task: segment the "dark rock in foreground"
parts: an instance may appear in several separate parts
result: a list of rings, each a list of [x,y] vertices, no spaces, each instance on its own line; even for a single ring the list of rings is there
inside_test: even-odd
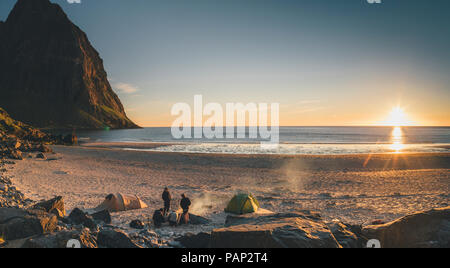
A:
[[[91,216],[81,210],[77,208],[75,208],[70,214],[68,218],[67,218],[70,222],[70,223],[78,225],[82,225],[92,230],[94,230],[97,228],[97,224],[96,224]]]
[[[80,231],[75,230],[73,231],[64,231],[52,234],[49,234],[34,238],[27,239],[21,248],[67,248],[69,240],[74,239],[79,241],[81,248],[98,248],[97,244],[96,237],[90,233],[89,229],[84,229]]]
[[[103,222],[107,224],[110,224],[112,221],[111,215],[109,211],[105,210],[102,211],[98,212],[97,212],[91,215],[94,220]]]
[[[136,229],[144,229],[145,225],[142,221],[138,220],[134,220],[130,223],[130,227]]]
[[[210,220],[206,218],[197,215],[191,214],[189,216],[189,224],[196,225],[205,225],[210,223]]]
[[[103,230],[99,232],[97,241],[98,241],[99,246],[107,248],[140,248],[140,246],[139,246],[133,242],[127,234],[122,231],[118,229],[113,229],[115,230]]]
[[[41,210],[26,210],[15,208],[0,208],[0,233],[5,240],[12,240],[21,239],[33,236],[45,234],[53,232],[56,228],[58,221],[57,217],[54,215]]]
[[[450,248],[450,207],[422,212],[406,216],[393,222],[382,225],[368,226],[363,229],[363,235],[370,239],[378,239],[381,243],[382,248]]]
[[[306,215],[299,213],[280,213],[258,216],[259,215],[243,216],[241,221],[235,217],[234,223],[229,223],[229,227],[220,229],[216,229],[212,232],[211,245],[214,248],[339,248],[341,247],[325,223],[320,220],[311,218],[311,215]]]
[[[197,234],[187,234],[175,240],[180,243],[183,247],[188,248],[210,248],[211,246],[211,234],[209,233],[201,233]]]
[[[360,236],[361,232],[361,226],[349,226],[343,223],[339,222],[334,222],[328,225],[330,230],[338,242],[343,248],[361,248],[365,247],[367,240],[366,240]]]
[[[36,209],[42,209],[47,212],[50,213],[57,215],[60,219],[66,216],[66,212],[64,202],[64,198],[60,196],[53,199],[46,201],[38,203],[33,207]]]

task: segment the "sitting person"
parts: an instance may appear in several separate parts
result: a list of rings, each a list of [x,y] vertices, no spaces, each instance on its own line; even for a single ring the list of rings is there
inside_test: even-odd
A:
[[[162,209],[154,211],[153,220],[155,227],[160,228],[165,221],[165,219],[163,215],[163,209]]]
[[[169,225],[173,227],[178,225],[179,221],[179,218],[177,213],[173,211],[169,214],[168,220],[169,224]]]

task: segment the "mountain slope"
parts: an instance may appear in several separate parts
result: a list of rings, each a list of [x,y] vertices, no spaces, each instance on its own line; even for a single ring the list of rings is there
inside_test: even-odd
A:
[[[60,6],[51,3],[47,0],[18,0],[5,23],[0,23],[0,107],[4,108],[16,119],[37,127],[52,128],[133,128],[137,127],[127,116],[119,98],[113,91],[107,79],[107,75],[104,69],[103,62],[98,53],[91,45],[85,33],[70,21]]]

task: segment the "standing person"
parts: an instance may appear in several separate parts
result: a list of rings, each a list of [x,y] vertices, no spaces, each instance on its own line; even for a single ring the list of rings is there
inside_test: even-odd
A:
[[[191,205],[191,200],[188,198],[187,198],[185,194],[183,194],[181,195],[182,199],[180,205],[183,211],[183,214],[181,215],[180,224],[188,224],[189,222],[189,209]]]
[[[164,190],[163,195],[162,193],[162,198],[164,202],[164,209],[163,214],[165,217],[170,210],[171,202],[171,200],[172,198],[168,188],[166,187]]]

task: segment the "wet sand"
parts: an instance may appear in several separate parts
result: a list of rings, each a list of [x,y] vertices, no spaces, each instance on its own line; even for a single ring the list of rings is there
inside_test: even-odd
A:
[[[133,219],[147,220],[154,210],[163,206],[160,197],[164,187],[169,186],[178,204],[180,193],[185,193],[193,199],[193,212],[213,219],[213,224],[203,227],[206,231],[222,224],[225,217],[223,210],[227,202],[236,192],[245,191],[252,192],[259,200],[263,208],[279,212],[302,210],[316,210],[327,220],[339,219],[347,223],[365,224],[378,219],[388,221],[416,211],[448,206],[450,199],[450,154],[397,154],[330,156],[226,155],[171,153],[128,151],[119,148],[109,149],[105,146],[90,146],[75,147],[53,146],[55,153],[48,155],[48,160],[27,159],[10,166],[8,174],[21,191],[28,197],[35,200],[48,199],[58,195],[64,196],[68,211],[76,207],[87,209],[93,208],[100,204],[107,194],[119,192],[138,195],[149,205],[148,209],[113,214],[114,223],[125,226]],[[184,231],[199,231],[198,227],[185,227]]]

